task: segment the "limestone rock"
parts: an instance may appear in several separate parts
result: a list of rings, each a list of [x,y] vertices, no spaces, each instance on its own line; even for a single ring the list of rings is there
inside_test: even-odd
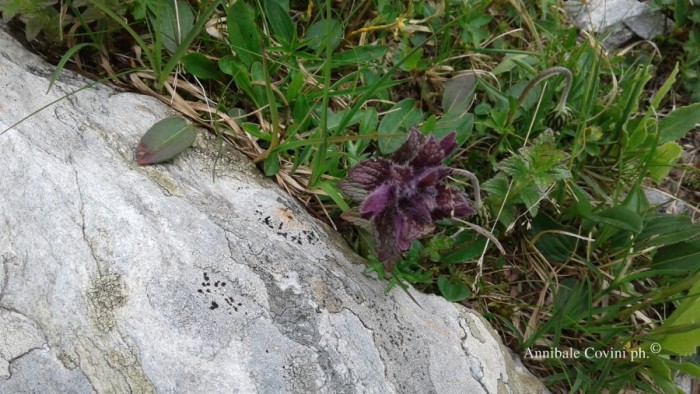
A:
[[[564,8],[576,26],[586,31],[600,33],[606,47],[611,48],[618,47],[636,35],[644,39],[652,39],[669,31],[673,26],[673,22],[659,12],[654,12],[647,3],[634,0],[590,0],[586,1],[572,0],[564,3]]]
[[[541,383],[513,366],[513,361],[485,320],[470,310],[434,296],[411,293],[423,307],[416,306],[402,291],[384,292],[385,284],[363,274],[364,265],[339,239],[236,152],[227,151],[213,171],[217,142],[204,132],[195,146],[169,164],[140,167],[134,161],[134,147],[151,124],[173,113],[154,98],[120,92],[101,85],[67,96],[89,82],[67,71],[47,95],[51,67],[29,53],[0,29],[0,132],[42,106],[65,97],[0,135],[0,392],[203,393],[361,392],[366,393],[498,393],[543,391]]]

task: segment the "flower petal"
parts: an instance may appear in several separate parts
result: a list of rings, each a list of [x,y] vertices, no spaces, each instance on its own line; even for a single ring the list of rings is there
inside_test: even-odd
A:
[[[396,210],[389,209],[372,219],[374,226],[374,237],[377,254],[378,259],[383,262],[389,272],[395,263],[401,257],[401,251],[397,248],[396,235],[397,226],[396,225]]]
[[[407,164],[415,157],[421,147],[425,142],[425,138],[417,128],[412,126],[410,127],[407,139],[391,157],[391,160],[398,164]]]
[[[448,134],[440,141],[440,145],[445,155],[446,156],[450,155],[457,147],[456,137],[456,133],[457,132],[453,131]]]
[[[417,167],[423,167],[440,165],[445,158],[456,148],[456,133],[453,131],[439,141],[433,136],[429,136],[421,147],[416,156],[411,160],[410,164]]]
[[[410,248],[412,241],[425,232],[425,226],[431,222],[426,223],[422,223],[410,214],[399,211],[395,216],[394,220],[396,229],[396,246],[401,252],[405,252]]]
[[[361,206],[360,211],[363,218],[370,218],[382,212],[389,206],[395,205],[394,198],[394,183],[386,183],[373,191],[367,198]]]
[[[441,164],[445,156],[445,155],[439,142],[432,136],[430,136],[410,163],[412,165],[419,168],[422,167],[435,166]]]
[[[414,178],[419,188],[423,188],[432,186],[436,185],[439,181],[452,173],[452,169],[448,167],[442,166],[432,166],[419,169],[414,172]]]
[[[360,203],[364,201],[367,197],[369,193],[360,184],[348,181],[346,177],[346,179],[338,183],[337,186],[356,203]]]
[[[474,214],[477,210],[469,204],[466,194],[456,189],[444,185],[438,188],[437,207],[432,213],[433,220],[455,217],[459,218]]]
[[[391,162],[382,158],[378,159],[371,159],[363,161],[358,164],[349,171],[346,179],[338,183],[337,187],[357,202],[363,202],[370,192],[383,184],[390,179],[390,175]]]
[[[406,199],[399,201],[398,206],[399,212],[414,221],[421,224],[428,224],[432,222],[431,212],[436,207],[435,196],[426,195],[421,193],[414,196],[410,200]]]

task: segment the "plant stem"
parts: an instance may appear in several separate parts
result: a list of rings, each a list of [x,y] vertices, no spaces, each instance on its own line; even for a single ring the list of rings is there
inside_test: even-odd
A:
[[[472,185],[474,196],[474,202],[477,209],[481,208],[480,186],[477,177],[472,173],[466,170],[457,168],[452,168],[454,174],[462,176],[470,179]]]
[[[562,111],[565,107],[572,84],[573,79],[571,71],[565,67],[555,66],[539,73],[535,78],[530,81],[519,97],[516,104],[508,118],[507,124],[511,124],[513,118],[529,93],[538,83],[546,79],[555,75],[564,75],[565,79],[565,86],[558,104],[557,105],[556,110]]]
[[[277,105],[272,88],[269,72],[269,68],[267,60],[267,54],[264,48],[263,48],[261,53],[262,57],[263,70],[264,74],[264,81],[266,89],[266,94],[270,113],[272,130],[271,131],[271,140],[270,145],[267,150],[253,160],[256,163],[266,159],[278,146],[280,142],[281,134]]]

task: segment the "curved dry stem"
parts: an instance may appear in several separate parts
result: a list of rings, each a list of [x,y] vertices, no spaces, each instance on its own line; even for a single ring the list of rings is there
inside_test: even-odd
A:
[[[452,168],[454,174],[462,176],[470,179],[472,185],[474,196],[474,202],[477,209],[481,208],[480,185],[478,180],[476,176],[472,173],[466,170],[457,168]]]
[[[559,66],[555,66],[540,72],[535,78],[530,81],[519,97],[515,107],[509,115],[507,124],[511,124],[513,118],[529,93],[537,84],[546,79],[556,75],[564,75],[565,79],[565,86],[558,104],[557,105],[557,110],[563,110],[566,104],[573,80],[572,72],[567,68]]]

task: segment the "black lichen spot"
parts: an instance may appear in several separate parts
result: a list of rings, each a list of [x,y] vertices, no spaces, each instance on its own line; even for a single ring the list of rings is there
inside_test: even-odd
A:
[[[218,287],[220,282],[218,281],[217,280],[214,284],[215,287]]]
[[[278,226],[278,230],[281,230],[283,226],[283,224],[281,221]]]
[[[272,228],[275,227],[271,224],[270,217],[271,216],[268,216],[263,219],[263,223],[265,223],[268,227]]]
[[[318,238],[315,232],[307,230],[304,230],[303,233],[306,237],[308,243],[313,244],[318,240]]]
[[[207,272],[204,272],[203,275],[203,277],[205,281],[209,281],[209,277]]]
[[[277,232],[277,235],[281,235],[282,236],[286,239],[287,239],[288,233],[286,232]]]
[[[298,235],[294,235],[291,237],[291,241],[294,242],[295,242],[299,245],[303,245],[301,237]]]
[[[203,290],[201,289],[196,290],[200,293],[203,293]]]
[[[224,287],[225,287],[226,283],[227,282],[221,282],[221,286]]]
[[[206,292],[209,293],[212,291],[209,289],[207,289]]]
[[[213,310],[219,307],[219,306],[216,302],[212,301],[211,300],[211,305],[209,309],[212,310]]]

